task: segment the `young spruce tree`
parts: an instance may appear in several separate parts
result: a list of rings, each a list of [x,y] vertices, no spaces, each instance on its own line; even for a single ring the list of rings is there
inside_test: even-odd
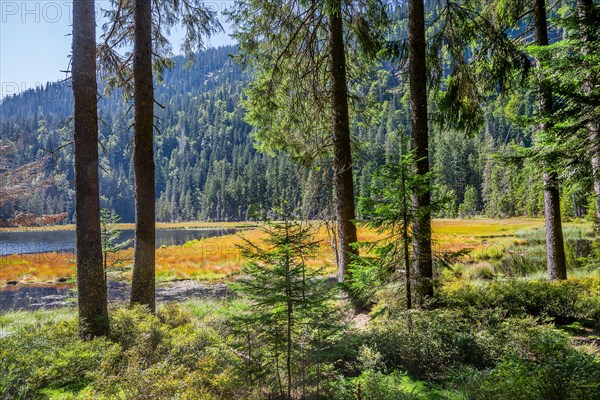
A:
[[[119,256],[121,252],[131,247],[133,243],[132,239],[120,241],[121,231],[114,226],[119,223],[120,218],[115,212],[103,207],[100,212],[101,236],[103,259],[103,264],[105,275],[109,266],[114,267],[121,265],[127,261],[130,259]]]
[[[319,397],[321,377],[330,355],[330,349],[336,335],[341,329],[340,316],[330,305],[334,292],[325,280],[320,277],[322,270],[309,267],[306,262],[316,255],[319,247],[309,227],[301,223],[286,220],[279,224],[268,224],[264,231],[266,237],[260,244],[247,241],[240,247],[242,256],[247,261],[242,270],[242,277],[236,284],[237,290],[249,301],[249,305],[236,319],[236,330],[239,338],[238,351],[243,356],[246,371],[250,371],[250,378],[263,396],[265,391],[278,398],[305,398],[313,396]]]
[[[413,281],[411,261],[413,257],[411,242],[417,239],[413,238],[416,233],[413,227],[418,215],[412,201],[412,193],[429,187],[430,173],[426,175],[417,174],[414,170],[414,153],[409,153],[402,156],[398,162],[384,165],[374,174],[372,190],[373,198],[369,199],[374,211],[367,223],[368,227],[378,232],[382,236],[378,240],[370,242],[359,242],[358,246],[364,249],[368,254],[356,258],[351,266],[351,272],[354,278],[351,287],[354,296],[366,304],[373,301],[377,291],[386,287],[402,287],[403,282],[407,310],[412,308],[412,286],[419,283]]]

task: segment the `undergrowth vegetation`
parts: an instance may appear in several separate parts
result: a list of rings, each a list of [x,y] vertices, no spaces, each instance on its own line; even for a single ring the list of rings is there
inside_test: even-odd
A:
[[[238,297],[225,301],[208,300],[161,304],[155,316],[142,307],[113,306],[110,312],[110,337],[85,342],[79,339],[76,314],[71,308],[31,312],[17,311],[0,314],[0,399],[275,399],[286,397],[288,386],[291,398],[355,400],[451,399],[600,400],[600,274],[596,244],[586,241],[569,260],[569,280],[550,283],[544,276],[545,265],[538,252],[544,232],[521,224],[506,231],[499,225],[480,231],[475,220],[468,222],[477,234],[456,233],[472,251],[453,262],[436,263],[436,293],[427,310],[407,310],[402,282],[374,288],[371,314],[355,316],[346,299],[316,271],[324,244],[321,237],[305,242],[314,258],[295,258],[300,247],[254,247],[244,256],[254,262],[244,269],[233,287],[247,286]],[[450,231],[463,229],[453,221],[437,221],[438,249],[448,245]],[[566,241],[589,240],[588,231],[569,226],[566,230]],[[250,240],[264,240],[266,234],[251,233]],[[295,296],[314,291],[328,296]],[[280,266],[274,269],[265,268],[274,263]],[[195,242],[182,249],[198,246]]]
[[[445,307],[422,311],[404,311],[394,305],[379,305],[373,310],[370,322],[363,326],[354,325],[349,316],[334,350],[325,348],[328,359],[320,359],[319,388],[311,387],[312,398],[353,399],[600,399],[600,364],[597,327],[600,293],[600,279],[586,278],[555,284],[541,281],[473,284],[458,288],[447,288],[437,301]],[[276,380],[258,378],[261,372],[273,369],[273,364],[263,365],[249,362],[249,353],[240,350],[248,343],[259,343],[262,330],[247,330],[241,337],[234,321],[247,311],[247,301],[239,299],[225,302],[210,301],[163,304],[154,316],[142,307],[117,307],[111,311],[111,336],[86,342],[78,338],[76,316],[71,310],[5,313],[0,319],[0,398],[43,399],[188,399],[277,398],[280,389]],[[272,362],[277,355],[261,347],[261,357]],[[567,325],[557,325],[558,320],[577,321]],[[297,391],[294,398],[302,398]]]

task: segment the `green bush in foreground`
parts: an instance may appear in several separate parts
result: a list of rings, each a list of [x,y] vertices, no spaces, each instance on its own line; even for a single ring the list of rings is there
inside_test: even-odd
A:
[[[26,399],[38,397],[43,389],[68,388],[73,391],[77,391],[87,386],[93,379],[92,372],[99,369],[103,359],[117,355],[120,348],[118,344],[102,339],[87,342],[79,340],[77,319],[72,319],[55,323],[48,321],[24,326],[1,340],[0,353],[0,399],[11,399],[15,398]]]
[[[20,398],[26,399],[51,397],[93,399],[113,398],[117,399],[162,398],[200,399],[233,398],[239,386],[231,367],[233,363],[224,352],[217,351],[223,339],[209,326],[197,326],[188,311],[176,305],[169,305],[159,310],[155,317],[142,307],[119,308],[112,311],[111,324],[112,337],[85,342],[78,339],[76,317],[57,323],[49,321],[23,326],[1,340],[0,359],[0,399]]]
[[[535,318],[501,318],[496,314],[483,315],[477,322],[457,312],[436,310],[425,312],[411,312],[380,318],[365,335],[365,342],[381,355],[381,362],[388,371],[407,371],[411,376],[430,381],[461,392],[471,399],[600,399],[600,361],[596,356],[573,347],[566,333],[548,325],[542,324]],[[383,384],[391,379],[379,377],[378,382]]]
[[[542,280],[512,280],[488,282],[480,282],[457,285],[453,284],[444,286],[438,295],[439,306],[458,309],[475,316],[486,309],[497,309],[502,311],[508,316],[522,316],[527,315],[550,318],[559,323],[569,323],[575,321],[579,321],[600,327],[600,277],[588,277],[579,279],[571,279],[564,281],[550,282]]]
[[[470,371],[464,388],[469,398],[473,399],[560,400],[600,399],[600,363],[594,356],[575,349],[568,345],[568,339],[565,334],[544,326],[535,326],[519,332],[509,343],[508,350],[493,369],[475,372]]]
[[[581,301],[598,301],[595,281],[582,280],[556,285],[545,281],[483,290],[486,297],[477,298],[473,288],[453,289],[450,308],[425,311],[396,311],[382,304],[377,306],[386,310],[358,329],[348,329],[331,347],[317,348],[307,342],[298,344],[298,361],[292,367],[301,373],[305,367],[320,367],[319,390],[311,390],[311,398],[347,400],[426,399],[596,400],[600,398],[600,360],[592,329],[572,324],[578,335],[587,334],[592,338],[571,338],[564,328],[558,329],[545,317],[529,317],[528,310],[514,306],[529,301],[524,294],[538,287],[541,296],[554,296],[559,299],[576,284],[584,290],[569,307],[577,311],[577,316],[588,315],[583,308],[572,308]],[[0,399],[275,399],[279,396],[265,376],[257,376],[254,361],[273,361],[277,347],[265,346],[264,327],[248,329],[243,337],[233,329],[235,317],[248,311],[248,302],[237,300],[229,302],[193,302],[164,305],[154,316],[142,307],[111,309],[111,337],[87,342],[79,340],[75,315],[71,310],[0,314],[0,327],[9,334],[0,339]],[[262,345],[253,354],[261,357],[250,360],[241,346],[249,343]],[[311,339],[296,325],[298,340]],[[300,398],[301,391],[296,386],[291,397]],[[273,373],[273,366],[265,365],[264,372]]]

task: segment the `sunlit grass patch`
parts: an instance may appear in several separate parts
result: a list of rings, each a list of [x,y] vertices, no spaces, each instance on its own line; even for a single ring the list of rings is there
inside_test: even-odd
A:
[[[0,313],[0,337],[4,335],[8,335],[19,327],[30,325],[50,323],[56,323],[73,319],[76,315],[73,309],[65,307],[65,308],[46,309],[30,311],[6,311]]]
[[[511,269],[511,273],[519,270],[518,274],[538,272],[544,263],[544,245],[537,240],[545,239],[543,219],[515,218],[503,220],[481,219],[459,220],[442,219],[432,221],[434,251],[438,253],[456,253],[467,250],[467,254],[461,257],[460,261],[467,264],[475,264],[483,262],[500,263]],[[244,238],[258,244],[264,236],[260,229],[245,229],[240,233],[191,241],[181,246],[160,247],[156,252],[156,272],[157,282],[187,279],[195,279],[203,281],[228,280],[241,268],[243,261],[237,246],[243,244]],[[0,285],[12,280],[24,283],[49,282],[62,278],[72,281],[75,276],[75,265],[72,261],[73,255],[61,253],[44,253],[46,254],[19,255],[0,257]],[[330,230],[322,222],[312,222],[319,245],[317,256],[307,261],[309,265],[316,268],[324,268],[324,273],[331,274],[336,272],[336,260],[333,247],[334,239]],[[133,261],[133,250],[129,249],[116,254],[115,258],[127,260],[124,265],[108,269],[109,278],[127,280],[131,279],[131,265]],[[592,234],[590,223],[570,222],[564,225],[565,239],[590,238]],[[161,228],[204,227],[229,227],[250,226],[243,223],[197,223],[160,224]],[[358,227],[358,241],[375,241],[383,236],[359,222]],[[502,275],[507,273],[507,268],[495,272]]]
[[[50,253],[13,255],[0,257],[0,285],[10,281],[17,281],[22,283],[43,282],[47,282],[54,281],[60,278],[67,279],[75,274],[75,265],[72,261],[73,256],[66,253],[54,253]]]
[[[535,218],[512,218],[499,220],[495,219],[471,219],[467,220],[457,219],[437,219],[433,221],[433,233],[442,237],[445,235],[455,236],[476,237],[491,237],[512,236],[518,230],[529,229],[543,226],[543,220]]]

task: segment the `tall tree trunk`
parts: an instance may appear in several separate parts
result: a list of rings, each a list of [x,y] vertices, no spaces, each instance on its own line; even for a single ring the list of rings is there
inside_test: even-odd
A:
[[[600,240],[600,129],[598,121],[593,121],[588,124],[590,145],[591,160],[593,176],[593,184],[595,196],[596,216],[595,214],[597,235]],[[578,15],[580,23],[580,29],[581,39],[584,43],[598,39],[594,37],[593,38],[589,28],[595,22],[590,20],[593,4],[593,0],[578,0]],[[590,93],[595,83],[591,77],[584,84],[584,93]],[[584,55],[588,52],[587,48],[584,45],[583,49]]]
[[[411,279],[410,250],[410,245],[409,228],[410,220],[408,212],[408,204],[409,202],[407,198],[406,187],[406,176],[404,168],[402,171],[402,184],[403,206],[403,219],[402,234],[404,258],[405,270],[406,309],[408,310],[412,309]]]
[[[146,305],[154,312],[155,308],[155,168],[153,148],[153,112],[154,100],[152,62],[152,19],[151,0],[136,0],[134,14],[134,57],[133,64],[135,129],[134,138],[135,207],[136,213],[134,263],[132,283],[131,302]]]
[[[348,104],[346,66],[341,0],[333,0],[328,18],[330,55],[331,59],[331,81],[332,91],[331,98],[333,114],[332,121],[333,146],[334,156],[333,163],[335,192],[336,196],[336,212],[338,243],[338,279],[341,283],[348,275],[348,268],[352,255],[357,252],[349,245],[357,241],[356,227],[354,223],[355,215],[355,204],[353,182],[353,176]]]
[[[547,250],[547,269],[548,275],[550,280],[566,279],[566,262],[561,219],[559,182],[558,175],[544,160],[543,165],[544,171],[543,175],[546,234]],[[548,46],[548,38],[545,0],[534,0],[534,20],[536,40],[536,44],[540,46]],[[540,131],[548,128],[548,122],[544,120],[553,113],[552,98],[552,94],[550,90],[543,88],[540,82],[538,90],[540,116],[542,120],[540,124]]]
[[[591,158],[593,177],[593,183],[595,198],[595,208],[596,232],[597,238],[600,242],[600,136],[599,125],[596,121],[589,124],[589,134]]]
[[[427,81],[425,29],[424,4],[423,0],[408,0],[408,40],[409,62],[410,98],[410,122],[412,139],[411,143],[416,159],[416,171],[419,176],[429,175],[428,130],[427,93],[426,88]],[[429,184],[425,187],[417,187],[413,193],[413,201],[416,212],[416,216],[413,225],[413,243],[415,258],[414,270],[416,302],[422,308],[427,298],[433,295],[433,280],[431,229],[431,198]]]
[[[72,85],[74,100],[74,143],[76,206],[76,245],[79,328],[80,335],[84,338],[109,334],[106,284],[102,261],[101,230],[100,221],[98,161],[98,124],[97,103],[95,5],[93,0],[80,0],[73,3],[73,32]]]

